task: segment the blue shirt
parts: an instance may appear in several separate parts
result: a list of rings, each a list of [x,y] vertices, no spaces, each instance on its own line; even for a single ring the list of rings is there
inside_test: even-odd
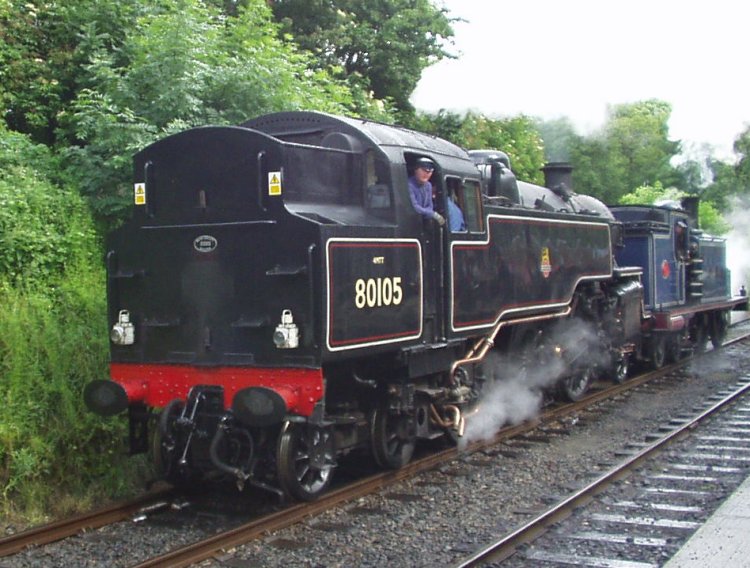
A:
[[[448,219],[451,232],[456,232],[465,231],[466,227],[462,211],[452,199],[448,198],[447,200],[448,206]]]
[[[422,215],[428,218],[432,218],[434,212],[432,194],[432,184],[428,181],[420,186],[414,175],[409,178],[409,191],[412,204],[415,210]]]

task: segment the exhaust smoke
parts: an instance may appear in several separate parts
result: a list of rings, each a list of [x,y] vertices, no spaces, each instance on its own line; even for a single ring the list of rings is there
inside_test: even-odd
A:
[[[460,442],[462,448],[474,441],[491,439],[503,426],[519,424],[538,415],[543,405],[545,392],[554,388],[559,380],[577,369],[604,367],[609,360],[593,324],[577,319],[572,319],[556,323],[548,332],[548,336],[532,341],[533,345],[527,345],[527,354],[523,356],[504,355],[494,351],[488,354],[483,364],[486,381],[483,392],[476,411],[467,417],[466,431]]]

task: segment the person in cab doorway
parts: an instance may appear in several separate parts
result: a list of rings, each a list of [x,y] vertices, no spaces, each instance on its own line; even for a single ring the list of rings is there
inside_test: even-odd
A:
[[[434,210],[433,202],[432,187],[430,179],[435,168],[434,162],[426,157],[422,157],[416,160],[413,175],[409,177],[409,191],[412,204],[415,210],[420,214],[426,218],[435,220],[441,226],[445,224],[445,218]]]
[[[447,212],[449,223],[450,232],[466,232],[466,226],[463,214],[460,208],[451,196],[447,198]]]

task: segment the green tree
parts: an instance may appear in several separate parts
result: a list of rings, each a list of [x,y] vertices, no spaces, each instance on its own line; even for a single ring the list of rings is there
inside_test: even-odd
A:
[[[275,0],[270,3],[276,17],[283,25],[283,31],[292,35],[299,45],[317,56],[321,68],[341,68],[355,90],[371,91],[376,99],[393,101],[397,110],[408,114],[414,113],[409,98],[416,87],[423,69],[443,58],[452,56],[446,51],[445,45],[454,35],[446,9],[437,7],[427,0]]]
[[[75,2],[50,2],[46,0],[4,0],[5,4],[0,9],[0,93],[6,124],[13,130],[31,134],[34,140],[50,145],[55,143],[59,117],[85,82],[85,67],[93,52],[105,49],[115,53],[126,37],[137,32],[136,21],[141,14],[160,10],[170,0],[79,0]]]
[[[572,177],[574,190],[578,193],[594,196],[608,204],[617,202],[619,197],[631,189],[623,181],[623,172],[617,163],[611,160],[611,152],[606,140],[601,136],[584,137],[575,140],[570,152],[573,169]]]
[[[324,71],[311,71],[311,58],[291,45],[280,40],[271,13],[263,0],[251,0],[232,17],[226,17],[220,9],[197,0],[173,0],[168,7],[144,15],[135,20],[137,32],[128,37],[117,50],[110,50],[93,31],[83,39],[100,47],[92,51],[82,88],[62,118],[61,130],[72,143],[64,152],[69,174],[99,214],[108,218],[118,218],[128,205],[131,155],[152,141],[172,132],[203,124],[236,124],[257,115],[277,110],[312,109],[343,113],[353,104],[349,90]]]
[[[47,147],[31,143],[24,134],[8,132],[0,126],[0,285],[31,287],[51,286],[70,270],[77,266],[88,266],[98,262],[97,241],[89,212],[78,193],[74,189],[57,187],[53,180],[57,162]]]
[[[675,188],[666,188],[658,181],[651,185],[642,185],[636,188],[631,192],[622,196],[619,201],[619,204],[628,205],[659,205],[668,202],[678,202],[685,194]]]
[[[535,120],[522,115],[497,119],[493,119],[471,112],[462,115],[442,110],[435,114],[419,113],[408,122],[408,126],[420,131],[438,136],[466,149],[489,149],[500,150],[508,154],[514,173],[522,180],[543,184],[541,169],[543,165],[543,146]]]
[[[622,196],[619,203],[633,205],[654,205],[679,204],[682,198],[687,196],[687,193],[674,187],[664,188],[661,183],[657,181],[652,185],[644,185],[637,187],[634,191]],[[713,204],[702,200],[699,204],[698,219],[700,228],[711,234],[718,235],[724,234],[730,229],[730,225],[723,219],[720,213]]]
[[[501,150],[509,156],[512,169],[518,178],[528,182],[543,183],[544,179],[540,169],[544,165],[543,143],[535,122],[532,118],[522,115],[499,119],[492,119],[473,113],[467,113],[461,131],[461,138],[465,147],[473,149],[494,149]]]
[[[736,165],[734,169],[737,183],[737,193],[746,195],[750,193],[750,126],[747,126],[745,130],[738,136],[734,143],[733,148],[735,153],[738,157]]]
[[[622,165],[626,187],[634,188],[641,184],[653,183],[659,181],[666,186],[673,185],[678,178],[674,169],[670,164],[670,160],[680,152],[680,143],[668,140],[668,123],[671,113],[671,104],[653,99],[631,104],[616,105],[612,108],[607,126],[605,128],[605,134],[610,150],[611,159]]]
[[[743,132],[739,134],[734,143],[734,150],[736,158],[734,164],[715,159],[709,160],[709,166],[713,176],[713,180],[704,191],[704,196],[718,207],[721,211],[726,211],[730,208],[733,197],[741,197],[750,195],[750,125]]]
[[[658,181],[665,187],[682,185],[684,179],[670,162],[680,149],[679,143],[668,139],[668,122],[671,112],[671,105],[658,99],[638,102],[613,106],[609,111],[607,121],[600,131],[586,137],[566,135],[570,160],[574,168],[573,177],[575,190],[580,193],[593,195],[608,203],[615,203],[622,196],[643,185],[653,185]],[[541,127],[542,132],[555,132],[554,128]],[[553,139],[556,145],[560,141]]]
[[[731,197],[742,193],[742,189],[738,180],[735,165],[716,159],[710,161],[710,168],[713,175],[713,181],[709,184],[704,193],[710,200],[718,206],[721,210],[726,211],[730,205]]]
[[[405,119],[402,124],[407,127],[420,132],[431,134],[462,146],[466,144],[462,134],[462,129],[466,115],[463,115],[442,109],[434,114],[418,112],[414,115]]]

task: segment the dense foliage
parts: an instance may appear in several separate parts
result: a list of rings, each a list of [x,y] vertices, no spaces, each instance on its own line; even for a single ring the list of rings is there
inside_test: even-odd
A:
[[[68,271],[91,264],[96,240],[90,214],[79,194],[73,189],[56,187],[49,179],[55,162],[46,147],[32,144],[22,135],[8,132],[3,128],[0,132],[0,250],[5,251],[0,257],[0,282],[16,286],[35,287],[57,280]]]
[[[408,115],[414,110],[408,99],[416,87],[424,68],[443,58],[450,57],[444,46],[454,35],[445,9],[438,8],[428,0],[294,0],[276,0],[271,3],[274,14],[301,47],[315,54],[320,68],[333,69],[340,68],[351,85],[356,88],[371,91],[376,99],[392,101],[397,110]]]
[[[130,466],[111,467],[123,461],[119,440],[123,437],[122,424],[106,423],[87,413],[80,403],[83,385],[94,377],[106,376],[106,328],[104,298],[104,275],[100,260],[99,240],[89,211],[82,197],[73,189],[57,185],[53,180],[58,163],[46,147],[32,143],[25,135],[10,132],[0,126],[0,251],[0,385],[0,513],[5,516],[20,512],[33,518],[40,517],[54,501],[60,511],[74,505],[60,496],[73,495],[85,502],[83,488],[96,485],[109,494],[124,482],[122,472]]]
[[[410,121],[410,126],[417,130],[436,135],[449,140],[460,146],[471,149],[498,149],[504,151],[510,157],[512,168],[520,179],[543,184],[541,169],[544,164],[543,142],[534,120],[526,116],[522,116],[494,119],[472,112],[467,113],[463,116],[445,111],[441,111],[435,115],[419,115]]]
[[[95,226],[105,232],[126,215],[133,153],[169,133],[204,124],[235,124],[264,113],[296,109],[319,110],[392,121],[390,102],[373,96],[371,84],[342,77],[342,69],[325,64],[287,38],[264,0],[81,0],[77,2],[50,2],[46,0],[0,0],[0,101],[4,125],[0,132],[0,429],[0,511],[46,511],[56,500],[51,487],[68,493],[85,492],[94,482],[107,482],[111,495],[128,477],[120,459],[121,423],[97,419],[82,408],[80,391],[85,382],[105,375],[107,354],[102,250]],[[402,52],[400,63],[414,75],[399,94],[392,90],[386,97],[406,101],[423,67],[434,57],[432,40],[428,52],[414,51],[413,65]],[[406,50],[416,36],[397,26],[393,32]],[[452,34],[447,23],[435,33]]]

